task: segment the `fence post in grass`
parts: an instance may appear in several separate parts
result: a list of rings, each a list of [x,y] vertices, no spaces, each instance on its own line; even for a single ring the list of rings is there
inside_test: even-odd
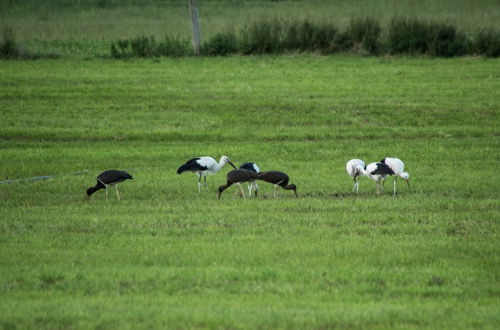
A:
[[[200,54],[200,52],[201,36],[199,22],[198,7],[197,0],[188,0],[189,4],[191,18],[192,22],[193,34],[193,44],[195,56]]]

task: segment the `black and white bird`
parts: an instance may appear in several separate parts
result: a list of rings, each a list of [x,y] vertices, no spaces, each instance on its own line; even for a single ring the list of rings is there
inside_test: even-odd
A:
[[[258,173],[258,176],[259,180],[266,181],[266,182],[274,184],[275,188],[274,193],[274,197],[276,197],[276,190],[278,186],[281,186],[283,189],[288,190],[293,190],[298,199],[298,195],[296,189],[296,185],[294,184],[288,184],[289,182],[289,176],[286,174],[282,172],[278,171],[265,171],[267,172],[262,172]]]
[[[350,177],[352,177],[354,181],[353,192],[354,190],[357,194],[358,193],[359,187],[359,176],[363,175],[357,167],[360,166],[361,168],[365,168],[365,163],[363,160],[357,159],[350,159],[346,164],[346,171]]]
[[[244,169],[236,169],[230,171],[227,175],[226,184],[222,185],[218,188],[219,193],[218,198],[219,200],[223,191],[231,186],[231,185],[236,184],[240,187],[243,196],[245,199],[245,195],[242,186],[241,188],[241,183],[248,182],[253,182],[259,179],[258,174],[252,171]]]
[[[382,179],[383,181],[386,177],[394,174],[393,170],[389,166],[384,163],[379,162],[375,163],[376,162],[368,164],[365,168],[360,165],[356,166],[357,174],[354,176],[362,175],[366,176],[372,180],[374,180],[376,183],[377,194],[380,194]]]
[[[393,190],[393,194],[395,197],[396,193],[396,178],[399,177],[403,178],[407,183],[408,185],[409,190],[411,193],[411,189],[409,179],[410,178],[409,173],[405,172],[404,169],[404,163],[398,158],[393,158],[387,157],[383,159],[380,161],[388,166],[389,166],[394,173]]]
[[[259,173],[260,172],[260,168],[259,167],[256,163],[251,162],[247,162],[240,165],[239,169],[244,169],[255,173]],[[254,190],[255,196],[257,196],[259,188],[259,187],[256,181],[254,181],[248,184],[248,186],[249,198],[251,195],[252,189]]]
[[[201,193],[201,177],[204,177],[204,182],[208,190],[208,186],[206,182],[206,175],[213,175],[219,172],[223,168],[226,163],[229,163],[232,167],[236,169],[234,165],[227,156],[221,156],[219,163],[212,157],[205,156],[203,157],[199,157],[188,160],[187,162],[179,167],[176,174],[180,174],[186,171],[194,173],[198,176],[198,189]]]
[[[108,170],[103,172],[97,176],[97,184],[93,187],[87,188],[87,195],[89,198],[92,194],[101,189],[106,189],[106,200],[108,193],[108,186],[115,186],[117,196],[119,201],[120,199],[118,188],[118,184],[128,179],[133,179],[132,175],[124,171],[116,170]]]

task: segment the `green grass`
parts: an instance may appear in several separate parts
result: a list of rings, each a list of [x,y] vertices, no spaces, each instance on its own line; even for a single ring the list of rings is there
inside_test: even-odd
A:
[[[162,40],[166,34],[186,38],[191,38],[191,25],[186,1],[105,1],[55,1],[25,0],[0,2],[0,27],[9,26],[15,31],[17,40],[36,53],[83,57],[109,55],[110,43],[119,39],[129,39],[141,36],[155,36],[157,40]],[[229,29],[237,31],[260,18],[283,18],[301,21],[305,18],[317,23],[331,22],[343,31],[348,26],[351,19],[368,16],[379,20],[384,28],[393,17],[412,17],[449,23],[454,25],[460,30],[474,35],[484,28],[496,28],[500,19],[500,5],[498,1],[492,0],[473,1],[465,0],[428,0],[418,1],[380,0],[376,1],[364,0],[355,2],[344,0],[312,1],[308,0],[288,1],[199,1],[200,11],[200,21],[203,40],[207,41],[217,33],[225,32]]]
[[[473,58],[436,59],[287,56],[134,60],[53,60],[0,62],[0,180],[46,175],[59,175],[51,180],[0,185],[0,327],[7,328],[335,328],[498,328],[500,283],[498,179],[500,79],[499,61]],[[228,167],[209,179],[210,191],[198,195],[195,175],[175,175],[177,167],[193,156],[226,154],[235,164],[255,160],[263,170],[279,169],[287,172],[298,187],[299,199],[283,189],[274,200],[272,186],[262,183],[260,197],[244,200],[234,195],[235,187],[229,188],[218,202],[216,188],[224,182]],[[352,181],[344,171],[345,162],[354,157],[376,162],[387,155],[403,158],[415,189],[412,195],[400,181],[398,198],[391,197],[392,179],[386,183],[386,192],[377,197],[373,183],[363,178],[359,196],[352,195]],[[107,202],[102,191],[85,201],[84,194],[100,171],[111,168],[127,169],[136,179],[120,185],[121,202],[112,193]],[[63,175],[88,168],[88,175]]]

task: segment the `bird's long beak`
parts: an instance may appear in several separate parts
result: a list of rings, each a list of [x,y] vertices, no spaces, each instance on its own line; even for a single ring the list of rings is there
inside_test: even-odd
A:
[[[229,164],[235,169],[236,169],[235,165],[230,161],[228,161]]]
[[[410,185],[410,180],[408,180],[410,179],[406,180],[410,193],[412,193],[412,191]]]
[[[295,189],[294,192],[296,196],[297,200],[298,199],[298,195]]]

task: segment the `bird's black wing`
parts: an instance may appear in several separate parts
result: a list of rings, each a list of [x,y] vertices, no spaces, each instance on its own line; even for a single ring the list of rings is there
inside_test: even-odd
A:
[[[106,184],[116,183],[129,179],[133,178],[130,174],[124,171],[116,170],[109,170],[102,172],[98,177],[98,181],[102,183],[108,185]]]
[[[249,171],[244,169],[236,169],[238,170],[233,170],[228,173],[227,176],[228,181],[232,182],[233,183],[245,182],[257,180],[259,178],[257,174],[253,171]]]
[[[262,172],[258,173],[258,176],[259,180],[265,181],[270,183],[283,185],[287,185],[289,181],[289,179],[288,175],[282,172],[276,171],[265,171],[267,172]]]
[[[371,172],[372,176],[373,174],[377,174],[382,175],[380,174],[394,175],[394,173],[392,169],[387,165],[384,163],[380,163],[377,163],[377,168],[373,171]]]
[[[185,171],[192,171],[194,172],[199,171],[203,171],[207,170],[207,167],[201,165],[196,161],[200,159],[200,157],[197,158],[194,158],[187,161],[186,163],[179,167],[179,168],[177,171],[178,174],[180,174]]]
[[[384,158],[379,162],[385,164],[385,162],[386,158]]]

